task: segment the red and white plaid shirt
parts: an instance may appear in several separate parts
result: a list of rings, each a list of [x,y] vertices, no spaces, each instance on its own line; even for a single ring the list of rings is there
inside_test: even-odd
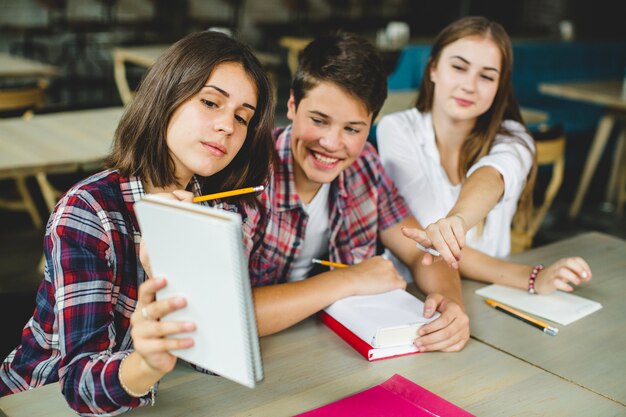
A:
[[[330,236],[328,252],[329,261],[353,264],[376,255],[378,233],[402,221],[411,215],[408,206],[384,171],[377,153],[371,143],[366,143],[360,157],[331,183],[329,199],[329,214]],[[296,192],[291,144],[291,127],[275,130],[278,161],[268,186],[258,198],[266,209],[266,216],[263,220],[258,211],[252,211],[244,223],[244,237],[251,236],[251,240],[245,238],[249,257],[249,271],[252,287],[286,282],[295,259],[299,256],[303,243],[308,217]]]
[[[37,294],[36,309],[23,331],[21,344],[5,359],[0,368],[0,397],[58,381],[69,406],[82,415],[115,415],[151,403],[150,394],[140,398],[131,397],[121,386],[118,376],[118,369],[123,358],[134,350],[130,332],[130,317],[136,307],[138,287],[145,279],[145,272],[139,260],[140,232],[133,205],[145,194],[142,184],[138,177],[124,178],[117,171],[109,170],[94,175],[73,186],[58,203],[48,223],[44,240],[44,251],[46,258],[44,277]],[[194,194],[200,195],[200,185],[194,176],[191,184]],[[216,206],[234,211],[241,211],[235,206],[214,202]]]

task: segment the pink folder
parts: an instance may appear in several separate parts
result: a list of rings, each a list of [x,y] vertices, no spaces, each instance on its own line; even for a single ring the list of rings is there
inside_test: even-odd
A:
[[[419,417],[423,416],[430,417],[442,416],[468,417],[473,415],[407,379],[399,375],[395,374],[385,382],[368,389],[319,408],[300,414],[293,417],[348,417],[352,416],[365,417]]]

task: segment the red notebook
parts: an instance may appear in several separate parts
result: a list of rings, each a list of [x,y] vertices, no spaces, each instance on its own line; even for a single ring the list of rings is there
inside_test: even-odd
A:
[[[321,321],[354,348],[358,352],[369,361],[372,361],[411,354],[420,353],[414,345],[400,346],[381,348],[375,348],[357,336],[323,310],[318,313]]]
[[[444,417],[474,417],[473,415],[422,387],[399,375],[395,374],[385,382],[327,405],[298,415],[293,417],[377,417],[381,416],[390,417],[431,417],[435,416]]]

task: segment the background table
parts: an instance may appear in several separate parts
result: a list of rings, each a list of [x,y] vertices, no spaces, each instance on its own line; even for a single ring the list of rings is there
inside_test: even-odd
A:
[[[484,284],[467,280],[463,281],[463,292],[467,311],[471,319],[471,333],[474,338],[605,397],[626,407],[626,335],[624,331],[626,320],[626,304],[623,299],[626,292],[626,241],[607,235],[593,232],[516,255],[512,259],[531,265],[541,263],[547,265],[565,256],[580,255],[590,264],[593,276],[591,281],[580,286],[574,293],[601,303],[602,309],[566,326],[556,325],[560,330],[557,336],[552,337],[527,324],[512,318],[486,305],[483,298],[473,293]],[[626,408],[621,412],[626,415]],[[591,413],[598,416],[602,413]]]
[[[556,83],[539,83],[539,89],[541,93],[557,97],[585,102],[602,106],[606,108],[606,113],[600,120],[589,151],[581,179],[573,202],[569,211],[569,217],[574,218],[578,215],[591,180],[596,169],[597,165],[616,122],[622,122],[622,127],[616,149],[614,153],[613,165],[607,188],[607,199],[610,203],[617,196],[617,204],[620,208],[624,203],[624,195],[623,184],[618,184],[618,179],[626,154],[624,143],[626,139],[626,100],[621,96],[622,86],[622,81],[616,80],[605,80],[601,81]]]
[[[0,120],[0,179],[17,174],[37,176],[48,207],[53,207],[56,203],[49,184],[45,176],[50,173],[73,172],[81,168],[87,169],[99,166],[110,151],[114,132],[123,111],[121,107],[56,113],[36,116],[28,120],[17,118]]]
[[[28,59],[7,54],[7,53],[0,52],[0,77],[10,78],[44,78],[54,76],[58,74],[58,70],[56,67]]]

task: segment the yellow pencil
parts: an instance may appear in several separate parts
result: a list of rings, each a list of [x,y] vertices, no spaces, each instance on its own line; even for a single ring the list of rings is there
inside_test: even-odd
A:
[[[555,337],[558,332],[558,328],[552,327],[550,325],[535,318],[527,315],[509,306],[500,303],[494,300],[490,299],[486,299],[485,302],[494,308],[503,312],[509,315],[527,323],[534,327],[538,328],[544,332]]]
[[[313,258],[311,263],[315,263],[320,264],[325,266],[341,268],[348,267],[348,265],[341,263],[337,263],[325,260],[318,260],[320,259]]]
[[[250,187],[222,192],[200,196],[192,198],[194,203],[216,199],[223,198],[262,191],[264,190],[264,186],[260,185],[262,186]]]

